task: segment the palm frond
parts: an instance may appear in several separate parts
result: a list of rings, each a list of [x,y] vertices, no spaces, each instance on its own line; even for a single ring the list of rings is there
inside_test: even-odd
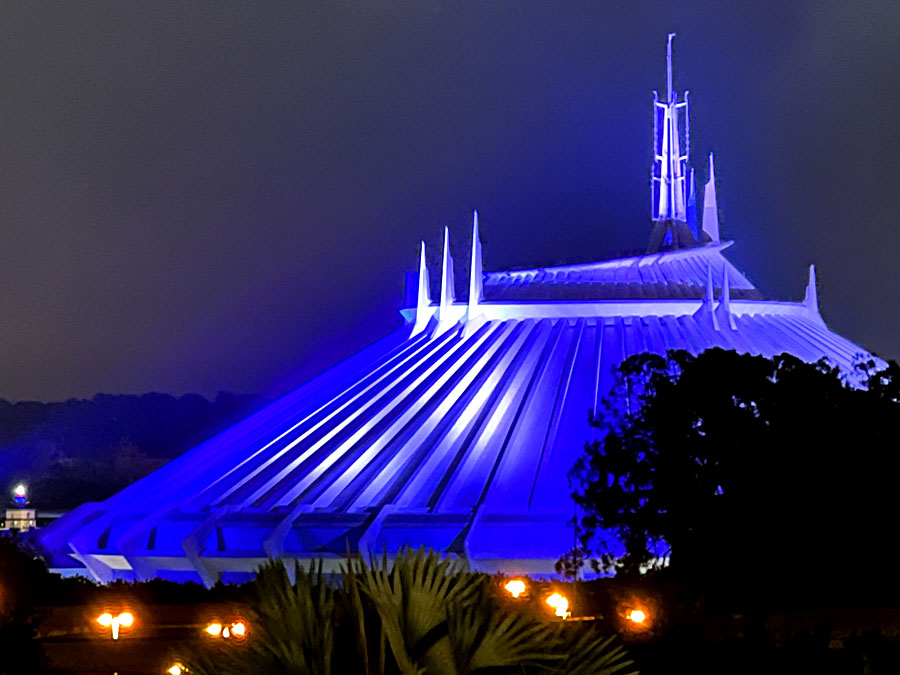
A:
[[[203,647],[185,661],[196,675],[249,675],[259,673],[298,675],[335,675],[351,672],[366,675],[469,675],[492,673],[596,675],[635,675],[624,648],[591,627],[555,623],[498,599],[487,575],[468,571],[459,561],[445,559],[435,552],[405,550],[391,563],[386,556],[370,563],[349,555],[342,571],[343,586],[332,586],[325,577],[321,560],[305,569],[295,566],[293,583],[282,561],[268,562],[259,570],[255,584],[258,599],[248,618],[253,631],[239,650],[221,640],[205,641]]]
[[[554,652],[553,629],[522,612],[502,608],[487,598],[481,602],[451,611],[448,623],[448,640],[455,658],[456,673],[494,672],[521,672],[523,668],[530,666],[551,667],[561,661],[562,657]]]
[[[566,655],[560,671],[572,675],[637,675],[638,670],[630,670],[623,672],[634,664],[633,660],[629,659],[624,646],[620,644],[614,644],[616,636],[603,637],[594,626],[585,628],[561,624],[557,630],[557,637],[560,642],[560,651]]]

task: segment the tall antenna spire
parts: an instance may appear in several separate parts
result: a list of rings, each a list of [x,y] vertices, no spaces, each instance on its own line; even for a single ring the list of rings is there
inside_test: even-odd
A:
[[[669,221],[686,222],[687,217],[686,210],[687,200],[686,179],[689,150],[689,122],[688,99],[686,92],[683,101],[678,102],[678,95],[674,88],[673,74],[672,43],[675,33],[669,33],[667,45],[667,87],[664,101],[660,101],[658,93],[654,91],[654,163],[652,171],[652,217],[654,221],[664,220]]]
[[[673,39],[676,35],[676,33],[668,33],[667,50],[667,92],[666,103],[673,103],[675,99],[673,84],[672,50],[672,43]]]

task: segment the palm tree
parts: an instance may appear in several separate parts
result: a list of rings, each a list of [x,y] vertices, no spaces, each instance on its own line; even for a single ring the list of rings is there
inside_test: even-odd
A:
[[[259,600],[251,618],[252,634],[240,648],[230,644],[211,644],[187,660],[190,673],[233,675],[280,673],[303,675],[358,673],[365,675],[416,674],[462,675],[480,673],[569,673],[573,675],[624,675],[631,662],[621,646],[613,646],[613,638],[603,638],[595,629],[545,621],[509,605],[498,596],[490,576],[469,571],[460,561],[444,558],[434,552],[404,550],[392,563],[385,558],[368,563],[360,557],[348,559],[342,571],[342,586],[331,586],[323,573],[321,562],[304,569],[296,565],[292,584],[283,562],[269,562],[260,570],[256,583]]]

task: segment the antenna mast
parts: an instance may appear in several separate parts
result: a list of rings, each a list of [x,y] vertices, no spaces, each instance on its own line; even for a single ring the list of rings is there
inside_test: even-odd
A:
[[[667,50],[667,93],[666,102],[670,103],[674,102],[673,78],[672,57],[672,41],[676,34],[677,33],[668,33]]]
[[[675,33],[669,33],[667,43],[667,87],[664,101],[660,101],[658,94],[654,92],[654,163],[652,171],[652,220],[661,221],[687,222],[687,184],[689,145],[689,128],[688,97],[686,92],[682,101],[678,102],[678,95],[674,88],[672,46]]]

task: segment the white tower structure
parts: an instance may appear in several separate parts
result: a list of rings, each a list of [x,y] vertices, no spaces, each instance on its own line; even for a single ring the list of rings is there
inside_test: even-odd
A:
[[[652,174],[652,220],[657,221],[667,220],[682,222],[687,222],[687,198],[686,181],[689,152],[689,125],[688,92],[685,92],[684,99],[679,103],[673,84],[672,41],[676,33],[669,33],[667,47],[667,87],[665,100],[660,102],[658,92],[654,91],[654,162]]]

